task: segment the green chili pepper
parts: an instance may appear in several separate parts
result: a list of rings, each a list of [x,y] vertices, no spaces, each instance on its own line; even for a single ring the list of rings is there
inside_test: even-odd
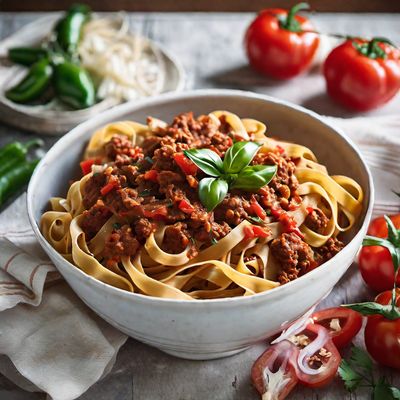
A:
[[[25,161],[19,164],[14,168],[6,173],[6,174],[0,177],[0,205],[4,204],[6,200],[16,193],[29,182],[31,176],[36,166],[40,160],[38,159],[33,161]]]
[[[33,64],[28,73],[22,81],[10,89],[6,91],[6,97],[11,100],[18,103],[26,103],[36,99],[45,91],[49,84],[53,73],[53,69],[48,59],[44,58]]]
[[[60,20],[56,26],[55,30],[57,37],[57,42],[63,50],[70,54],[75,53],[81,36],[81,32],[84,24],[89,18],[90,13],[90,9],[87,5],[78,4],[72,6],[68,11],[66,15]]]
[[[43,141],[40,139],[35,139],[26,143],[14,142],[8,144],[0,149],[0,176],[4,175],[4,174],[10,170],[18,164],[25,161],[28,150],[34,146],[39,146],[43,145]]]
[[[46,49],[40,48],[13,47],[8,50],[8,58],[12,61],[21,65],[30,66],[42,58],[46,57],[47,53]]]
[[[55,91],[59,98],[67,104],[78,109],[90,107],[95,103],[95,90],[93,82],[90,76],[86,70],[73,63],[68,61],[65,61],[55,66],[54,83]]]

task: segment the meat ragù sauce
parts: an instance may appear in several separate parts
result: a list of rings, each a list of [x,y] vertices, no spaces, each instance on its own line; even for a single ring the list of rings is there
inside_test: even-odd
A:
[[[336,239],[330,239],[326,246],[316,249],[307,244],[297,226],[288,218],[286,213],[300,207],[301,201],[298,191],[299,184],[295,175],[297,160],[286,155],[280,146],[268,152],[257,153],[250,165],[277,165],[277,172],[269,184],[253,192],[233,188],[213,211],[208,211],[199,199],[198,190],[199,181],[207,175],[183,154],[183,150],[208,148],[215,152],[223,159],[226,151],[239,139],[233,136],[228,124],[216,125],[209,116],[194,117],[191,112],[176,116],[170,125],[159,127],[154,134],[145,138],[139,147],[125,137],[114,135],[104,147],[104,159],[95,161],[95,165],[100,163],[104,168],[95,168],[84,186],[82,202],[86,209],[83,213],[81,226],[88,240],[92,239],[112,214],[119,220],[107,238],[102,256],[107,267],[116,268],[122,257],[135,255],[159,224],[167,225],[162,246],[165,252],[175,254],[187,251],[189,258],[195,257],[201,249],[214,244],[223,238],[245,219],[251,222],[266,219],[270,222],[280,222],[283,232],[271,242],[270,251],[279,267],[276,278],[281,284],[291,281],[328,260],[343,248],[343,243]],[[311,209],[305,223],[316,232],[323,233],[327,226],[328,219],[322,209]]]

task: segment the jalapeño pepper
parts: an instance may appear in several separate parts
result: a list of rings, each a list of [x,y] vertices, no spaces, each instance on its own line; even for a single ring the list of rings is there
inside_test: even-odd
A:
[[[53,73],[53,69],[48,59],[44,58],[32,65],[28,73],[22,81],[10,89],[6,91],[6,97],[11,100],[18,103],[26,103],[36,99],[45,91],[49,84]]]
[[[0,206],[9,198],[20,190],[24,186],[28,183],[33,172],[36,166],[40,160],[38,159],[31,161],[24,161],[0,177]]]
[[[26,160],[26,156],[30,148],[34,146],[39,146],[43,145],[43,141],[40,139],[35,139],[25,143],[15,142],[10,143],[6,145],[0,149],[0,177],[18,164]]]
[[[21,65],[30,66],[42,58],[46,57],[47,53],[46,49],[40,48],[15,47],[8,50],[8,58],[12,61]]]
[[[66,15],[59,21],[55,28],[57,42],[64,51],[70,54],[75,53],[80,39],[82,28],[85,23],[88,19],[90,14],[90,9],[87,5],[77,4],[71,7],[68,11]]]
[[[67,61],[64,61],[55,66],[54,77],[54,87],[57,95],[62,101],[71,106],[78,109],[90,107],[95,103],[95,90],[93,82],[90,76],[86,70],[71,62]]]

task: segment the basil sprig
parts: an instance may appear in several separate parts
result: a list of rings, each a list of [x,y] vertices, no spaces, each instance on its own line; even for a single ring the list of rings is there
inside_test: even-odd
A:
[[[205,173],[210,176],[202,179],[199,184],[199,198],[208,211],[212,211],[215,207],[221,203],[226,196],[229,189],[240,189],[251,192],[256,191],[270,182],[276,173],[277,169],[277,165],[250,165],[251,162],[261,145],[255,142],[241,141],[236,143],[228,149],[223,160],[213,151],[209,149],[195,149],[185,150],[184,154],[193,162]]]

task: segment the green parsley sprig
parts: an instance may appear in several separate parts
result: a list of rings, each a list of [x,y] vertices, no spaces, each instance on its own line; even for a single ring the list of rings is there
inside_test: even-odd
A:
[[[371,400],[400,400],[400,390],[397,388],[390,385],[385,376],[381,376],[377,377],[373,367],[373,363],[368,354],[359,347],[353,346],[351,350],[351,355],[347,360],[343,358],[338,371],[340,376],[344,382],[346,388],[349,392],[353,392],[360,387],[367,387],[371,388]]]
[[[218,154],[209,149],[195,149],[185,150],[184,154],[202,170],[208,177],[202,179],[199,183],[198,191],[200,200],[208,211],[212,211],[217,205],[221,203],[226,196],[229,189],[240,189],[251,192],[256,191],[270,182],[276,173],[277,169],[276,165],[249,165],[261,146],[258,142],[241,141],[236,143],[227,150],[223,161]]]

